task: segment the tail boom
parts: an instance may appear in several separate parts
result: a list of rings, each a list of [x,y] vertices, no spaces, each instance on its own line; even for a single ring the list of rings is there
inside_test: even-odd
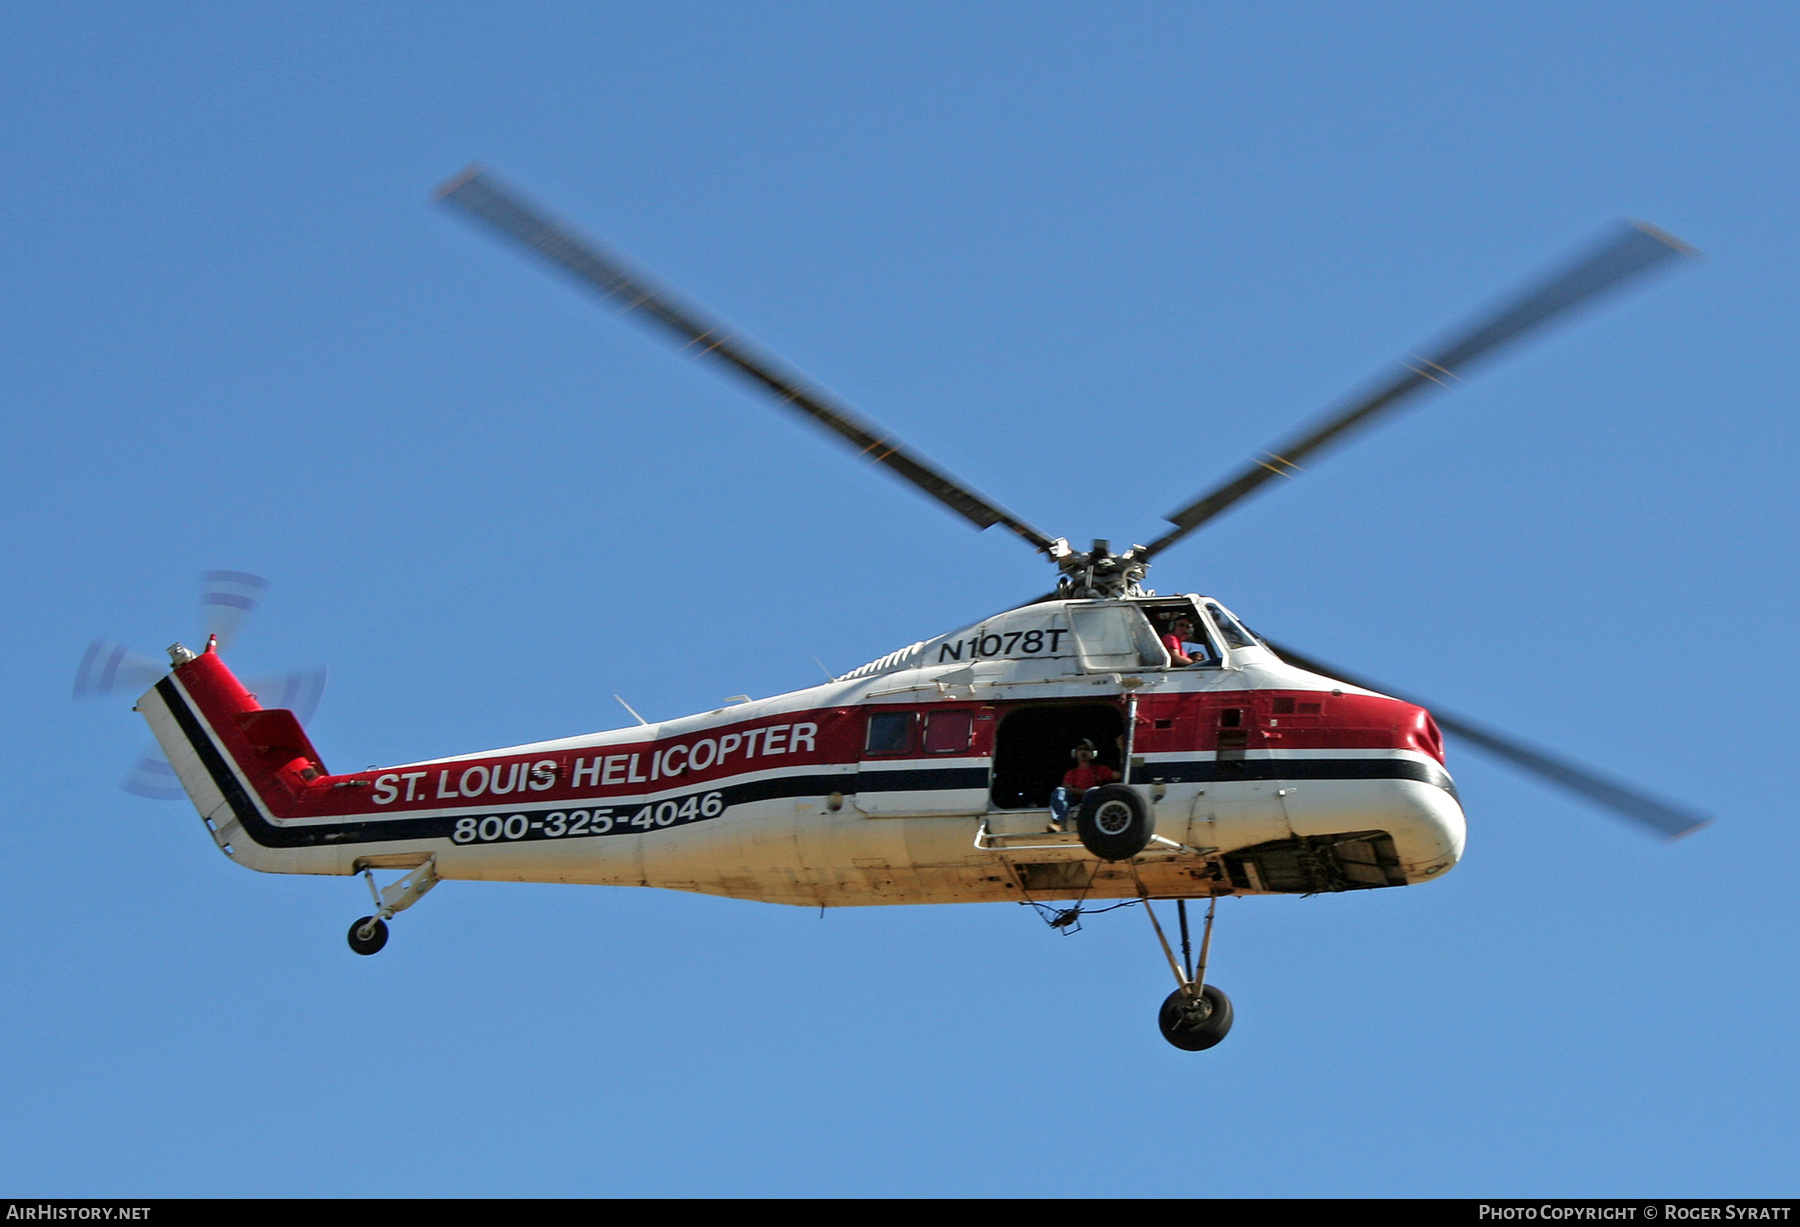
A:
[[[140,698],[136,709],[145,717],[181,784],[221,849],[247,867],[270,872],[340,874],[355,872],[349,849],[332,845],[356,841],[356,837],[336,826],[328,835],[284,825],[283,820],[318,811],[320,802],[337,789],[314,747],[291,710],[262,708],[210,647],[206,653],[179,665]]]

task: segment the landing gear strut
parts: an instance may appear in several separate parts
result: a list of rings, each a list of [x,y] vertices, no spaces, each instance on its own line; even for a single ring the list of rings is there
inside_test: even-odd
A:
[[[361,917],[351,925],[347,935],[348,944],[355,953],[366,956],[379,952],[387,943],[389,932],[386,921],[414,903],[440,881],[435,872],[435,856],[431,856],[401,879],[384,888],[377,889],[370,866],[360,867],[376,907],[375,915]]]
[[[1167,1042],[1184,1051],[1200,1051],[1213,1047],[1224,1039],[1232,1026],[1233,1012],[1230,1000],[1221,990],[1204,982],[1217,901],[1217,896],[1211,898],[1205,921],[1198,965],[1192,961],[1185,900],[1177,900],[1181,929],[1182,955],[1178,961],[1152,910],[1147,894],[1142,901],[1179,987],[1159,1007],[1158,1027]]]

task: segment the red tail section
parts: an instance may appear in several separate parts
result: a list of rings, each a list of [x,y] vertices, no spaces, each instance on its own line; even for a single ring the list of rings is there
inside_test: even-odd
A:
[[[210,726],[219,750],[239,767],[266,803],[279,812],[283,797],[296,801],[309,794],[317,795],[317,785],[328,774],[317,751],[291,710],[262,708],[227,667],[210,645],[205,653],[173,670],[192,705]]]

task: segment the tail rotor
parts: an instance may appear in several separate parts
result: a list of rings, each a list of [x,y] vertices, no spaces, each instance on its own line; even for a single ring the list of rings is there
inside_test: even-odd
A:
[[[166,669],[154,659],[131,650],[125,645],[97,639],[90,644],[78,668],[73,689],[74,699],[95,698],[122,691],[140,693],[162,676]]]
[[[216,637],[220,650],[227,647],[241,628],[245,619],[259,607],[268,580],[253,574],[236,571],[216,570],[203,573],[203,606],[207,634]]]
[[[122,644],[98,639],[90,644],[78,667],[73,688],[74,699],[99,698],[118,693],[140,694],[169,672],[166,662],[137,652]],[[239,571],[214,570],[202,573],[203,630],[222,648],[233,641],[250,615],[259,607],[269,582],[261,576]],[[327,682],[327,669],[316,666],[245,680],[263,707],[290,709],[302,725],[308,723],[318,708]],[[186,795],[167,759],[154,748],[140,756],[120,784],[127,793],[153,800],[180,800]]]
[[[162,801],[175,801],[183,799],[186,794],[179,781],[172,766],[160,752],[152,751],[140,756],[120,785],[124,791],[143,798]]]

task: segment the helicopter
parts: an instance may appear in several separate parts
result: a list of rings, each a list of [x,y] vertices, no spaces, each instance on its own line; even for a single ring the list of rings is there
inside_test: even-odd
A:
[[[265,707],[223,662],[215,636],[198,652],[173,644],[170,669],[136,703],[214,841],[234,861],[261,872],[363,876],[374,904],[346,934],[356,954],[381,951],[393,919],[446,879],[653,887],[808,907],[1009,901],[1036,905],[1054,927],[1070,928],[1090,904],[1143,905],[1176,986],[1157,1009],[1160,1034],[1179,1050],[1203,1051],[1225,1039],[1234,1019],[1230,999],[1206,978],[1218,899],[1230,896],[1311,894],[1415,885],[1443,877],[1463,856],[1467,821],[1443,752],[1447,733],[1669,839],[1694,831],[1707,817],[1464,719],[1437,711],[1258,635],[1213,596],[1147,588],[1151,561],[1234,505],[1525,336],[1693,249],[1647,223],[1632,223],[1261,456],[1167,517],[1173,527],[1147,544],[1070,546],[1006,510],[474,166],[440,187],[436,197],[806,418],[980,529],[1001,525],[1054,565],[1052,591],[801,690],[663,721],[590,734],[341,774],[329,772],[292,709]],[[1178,944],[1157,917],[1154,902],[1176,905]],[[1196,955],[1187,903],[1207,903]]]

